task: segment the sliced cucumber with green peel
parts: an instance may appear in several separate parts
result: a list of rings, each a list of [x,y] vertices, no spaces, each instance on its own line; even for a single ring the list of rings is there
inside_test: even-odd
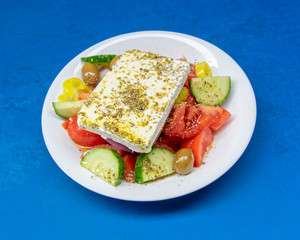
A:
[[[98,147],[88,151],[84,156],[81,161],[81,166],[87,169],[99,177],[111,184],[115,186],[119,185],[123,181],[125,166],[123,158],[120,156],[116,150],[112,149]]]
[[[95,63],[97,65],[104,67],[108,67],[110,63],[116,56],[116,55],[109,54],[107,55],[98,55],[86,57],[82,57],[81,60],[84,62]]]
[[[175,156],[176,155],[169,150],[170,149],[160,148],[155,147],[150,151],[152,152],[140,154],[137,159],[135,167],[135,179],[137,183],[142,183],[154,180],[171,174],[175,172],[173,166],[173,161]]]
[[[197,103],[212,106],[217,106],[224,102],[228,95],[229,95],[231,88],[231,77],[229,76],[213,76],[215,77],[210,77],[194,78],[190,79],[189,84],[191,91],[197,102]]]
[[[81,101],[77,101],[59,102],[52,102],[52,104],[56,114],[61,117],[66,119],[73,116],[77,114],[82,107],[84,103],[84,100],[79,100]]]

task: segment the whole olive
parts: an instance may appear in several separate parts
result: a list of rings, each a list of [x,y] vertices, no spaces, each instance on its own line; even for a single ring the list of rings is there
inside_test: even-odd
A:
[[[82,68],[82,74],[83,80],[85,83],[87,85],[94,88],[96,87],[100,80],[99,70],[98,69],[96,65],[92,63],[85,63]]]
[[[183,148],[176,152],[176,155],[174,159],[173,165],[176,172],[182,175],[185,175],[191,172],[193,168],[194,162],[194,155],[191,149],[185,148]]]
[[[121,56],[119,55],[115,57],[114,57],[110,63],[109,68],[109,70],[112,70],[112,67],[115,63]]]

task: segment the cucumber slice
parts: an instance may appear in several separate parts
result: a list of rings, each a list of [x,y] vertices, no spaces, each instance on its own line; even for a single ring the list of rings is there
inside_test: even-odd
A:
[[[147,153],[140,154],[137,159],[135,167],[135,179],[137,183],[142,183],[157,179],[171,174],[175,172],[173,166],[173,161],[175,156],[176,155],[169,150],[164,148],[160,148],[154,147],[151,152]]]
[[[88,151],[84,156],[81,161],[81,166],[87,169],[104,180],[111,184],[115,186],[119,185],[123,181],[125,166],[123,158],[120,156],[116,150],[112,149],[98,147]]]
[[[109,54],[111,55],[98,55],[86,57],[82,57],[81,60],[84,62],[94,63],[99,66],[104,67],[109,67],[110,62],[117,56],[115,55]]]
[[[197,103],[212,106],[217,106],[224,102],[228,95],[229,95],[231,88],[231,77],[229,76],[217,76],[213,77],[209,77],[195,78],[190,79],[189,84],[191,91],[197,102]]]
[[[52,104],[56,114],[61,117],[66,119],[73,116],[77,114],[82,107],[84,103],[84,100],[79,100],[81,101],[77,101],[59,102],[52,102]]]

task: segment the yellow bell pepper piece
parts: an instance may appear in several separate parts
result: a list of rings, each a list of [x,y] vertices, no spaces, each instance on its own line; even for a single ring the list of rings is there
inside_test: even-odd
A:
[[[184,87],[183,87],[180,92],[178,96],[175,101],[175,103],[176,105],[181,103],[187,100],[188,94],[188,89]]]
[[[77,101],[78,99],[78,94],[83,92],[84,93],[91,93],[92,91],[92,89],[84,84],[79,78],[74,78],[71,78],[64,81],[63,86],[63,93],[58,97],[58,101],[62,102],[71,101]]]
[[[198,78],[199,77],[207,77],[212,75],[212,72],[210,66],[204,61],[205,62],[201,62],[195,65],[195,70]]]

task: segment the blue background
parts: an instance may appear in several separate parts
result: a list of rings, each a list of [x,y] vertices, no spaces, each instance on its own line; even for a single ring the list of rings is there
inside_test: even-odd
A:
[[[1,83],[0,106],[0,239],[127,239],[232,239],[294,239],[299,236],[300,206],[299,101],[299,74],[300,2],[295,0],[277,1],[241,1],[233,0],[177,1],[119,1],[98,1],[94,0],[82,1],[38,1],[34,0],[20,1],[0,1],[0,79]],[[116,35],[143,30],[160,30],[180,32],[198,37],[214,44],[232,56],[243,69],[250,80],[256,96],[258,113],[256,127],[250,144],[238,162],[223,176],[215,182],[201,190],[183,197],[167,201],[147,203],[127,202],[104,197],[83,188],[63,173],[51,158],[44,143],[41,130],[41,117],[42,105],[48,89],[57,74],[74,56],[94,44]]]

